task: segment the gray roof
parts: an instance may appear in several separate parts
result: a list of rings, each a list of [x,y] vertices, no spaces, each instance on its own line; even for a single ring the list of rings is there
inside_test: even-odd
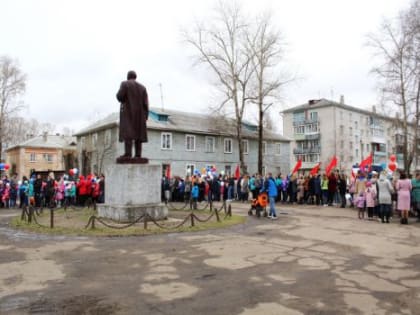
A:
[[[76,138],[71,136],[55,135],[43,135],[39,136],[36,136],[18,144],[13,146],[9,147],[6,151],[20,147],[44,148],[49,148],[72,149],[76,149],[75,144],[76,146]]]
[[[150,111],[160,115],[168,115],[168,121],[164,122],[153,119],[151,113],[147,122],[147,128],[153,130],[172,131],[176,131],[195,134],[204,134],[234,136],[236,135],[234,120],[223,116],[216,116],[208,114],[204,114],[165,109],[163,110],[155,108],[151,108]],[[119,122],[119,113],[113,113],[105,118],[81,130],[74,135],[81,136],[109,128],[114,126],[118,126]],[[290,139],[272,131],[264,130],[264,138],[268,140],[290,141]],[[243,138],[257,138],[257,131],[248,128],[244,126],[243,129]],[[243,121],[248,125],[251,123]]]
[[[395,117],[387,116],[383,114],[352,106],[337,102],[325,99],[321,98],[323,99],[315,100],[311,100],[315,103],[311,104],[307,103],[289,108],[281,112],[284,113],[289,113],[298,111],[303,110],[319,108],[333,106],[345,109],[350,111],[357,112],[367,115],[373,115],[387,120],[391,120],[395,119]]]

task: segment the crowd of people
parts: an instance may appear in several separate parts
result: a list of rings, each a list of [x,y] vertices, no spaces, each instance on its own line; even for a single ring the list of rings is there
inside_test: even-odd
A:
[[[87,202],[96,203],[103,203],[105,199],[105,178],[103,174],[99,176],[95,174],[75,176],[65,174],[57,178],[55,177],[52,171],[45,179],[39,174],[32,174],[29,179],[24,175],[20,181],[15,173],[10,179],[5,174],[0,182],[0,187],[1,207],[6,208],[22,207],[30,205],[38,208],[49,207],[60,207],[65,205],[72,206],[84,206]]]
[[[338,170],[334,170],[329,174],[305,174],[279,175],[274,178],[270,172],[264,177],[259,174],[249,175],[244,175],[237,179],[232,176],[222,175],[216,176],[198,175],[188,176],[184,179],[178,176],[170,179],[166,177],[162,177],[162,201],[175,201],[182,202],[190,200],[194,202],[206,200],[218,201],[227,200],[236,200],[242,202],[247,202],[251,199],[256,199],[261,192],[266,192],[270,201],[270,218],[276,218],[275,203],[304,204],[323,206],[354,207],[359,209],[359,218],[364,219],[367,212],[366,219],[371,220],[377,218],[384,223],[389,223],[390,217],[396,214],[401,218],[401,224],[407,224],[410,213],[417,216],[417,221],[420,221],[420,172],[416,173],[415,178],[411,179],[402,171],[391,174],[385,171],[379,174],[374,171],[369,172],[359,171],[351,177]]]

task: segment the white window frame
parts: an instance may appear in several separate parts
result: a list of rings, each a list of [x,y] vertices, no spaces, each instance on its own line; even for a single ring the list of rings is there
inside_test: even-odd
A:
[[[194,175],[194,172],[196,168],[195,169],[195,164],[186,164],[186,168],[185,170],[186,174],[187,174],[190,176]],[[190,168],[190,172],[188,174],[188,169]]]
[[[33,163],[36,162],[36,156],[37,154],[33,152],[31,154],[30,152],[29,162]]]
[[[98,141],[97,142],[98,138],[98,133],[94,133],[93,135],[92,133],[92,144],[94,148],[93,148],[94,150],[96,146]]]
[[[225,138],[224,141],[224,153],[227,154],[232,154],[233,152],[233,142],[232,138]],[[227,150],[227,143],[230,143],[230,150]]]
[[[162,132],[161,135],[161,150],[172,150],[173,140],[172,133],[168,132]],[[167,136],[169,137],[169,147],[165,147],[164,142],[164,137]],[[166,145],[166,140],[165,143]]]
[[[196,137],[195,135],[187,134],[185,136],[185,150],[191,152],[196,151]],[[190,143],[189,139],[193,139],[191,141]],[[191,146],[191,147],[188,146],[192,145]]]
[[[111,144],[111,129],[107,129],[106,131],[105,129],[104,138],[104,143],[105,147],[109,147]]]
[[[276,144],[275,142],[275,155],[281,155],[281,142],[277,142]]]
[[[267,154],[267,141],[262,141],[262,154],[265,155]]]
[[[213,153],[215,152],[215,148],[216,138],[212,136],[206,136],[205,139],[205,152],[208,153]],[[212,145],[210,148],[210,145],[209,140],[212,139]]]
[[[247,139],[243,139],[242,142],[243,149],[243,153],[248,155],[249,153],[249,141]]]
[[[43,156],[44,160],[48,162],[48,163],[52,163],[53,161],[53,154],[48,153],[44,153]]]

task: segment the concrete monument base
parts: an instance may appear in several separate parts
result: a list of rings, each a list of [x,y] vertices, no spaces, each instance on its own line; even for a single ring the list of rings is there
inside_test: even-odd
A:
[[[166,218],[168,214],[168,210],[166,206],[161,203],[161,165],[139,164],[112,164],[105,171],[105,203],[97,205],[99,217],[109,218],[123,222],[130,222],[135,220],[146,213],[157,220]]]

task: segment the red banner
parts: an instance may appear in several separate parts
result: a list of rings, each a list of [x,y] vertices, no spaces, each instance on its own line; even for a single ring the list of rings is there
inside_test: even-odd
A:
[[[337,166],[337,161],[338,163],[336,156],[334,156],[331,161],[329,165],[327,166],[326,171],[327,176],[328,176],[333,168]]]
[[[318,173],[320,168],[321,162],[320,162],[317,164],[311,169],[310,174],[311,175],[313,176],[317,174]]]
[[[239,179],[240,177],[240,169],[239,164],[238,164],[235,170],[235,175],[234,173],[235,179]]]
[[[296,164],[292,172],[292,174],[296,173],[301,168],[302,164],[302,160],[299,159]]]

